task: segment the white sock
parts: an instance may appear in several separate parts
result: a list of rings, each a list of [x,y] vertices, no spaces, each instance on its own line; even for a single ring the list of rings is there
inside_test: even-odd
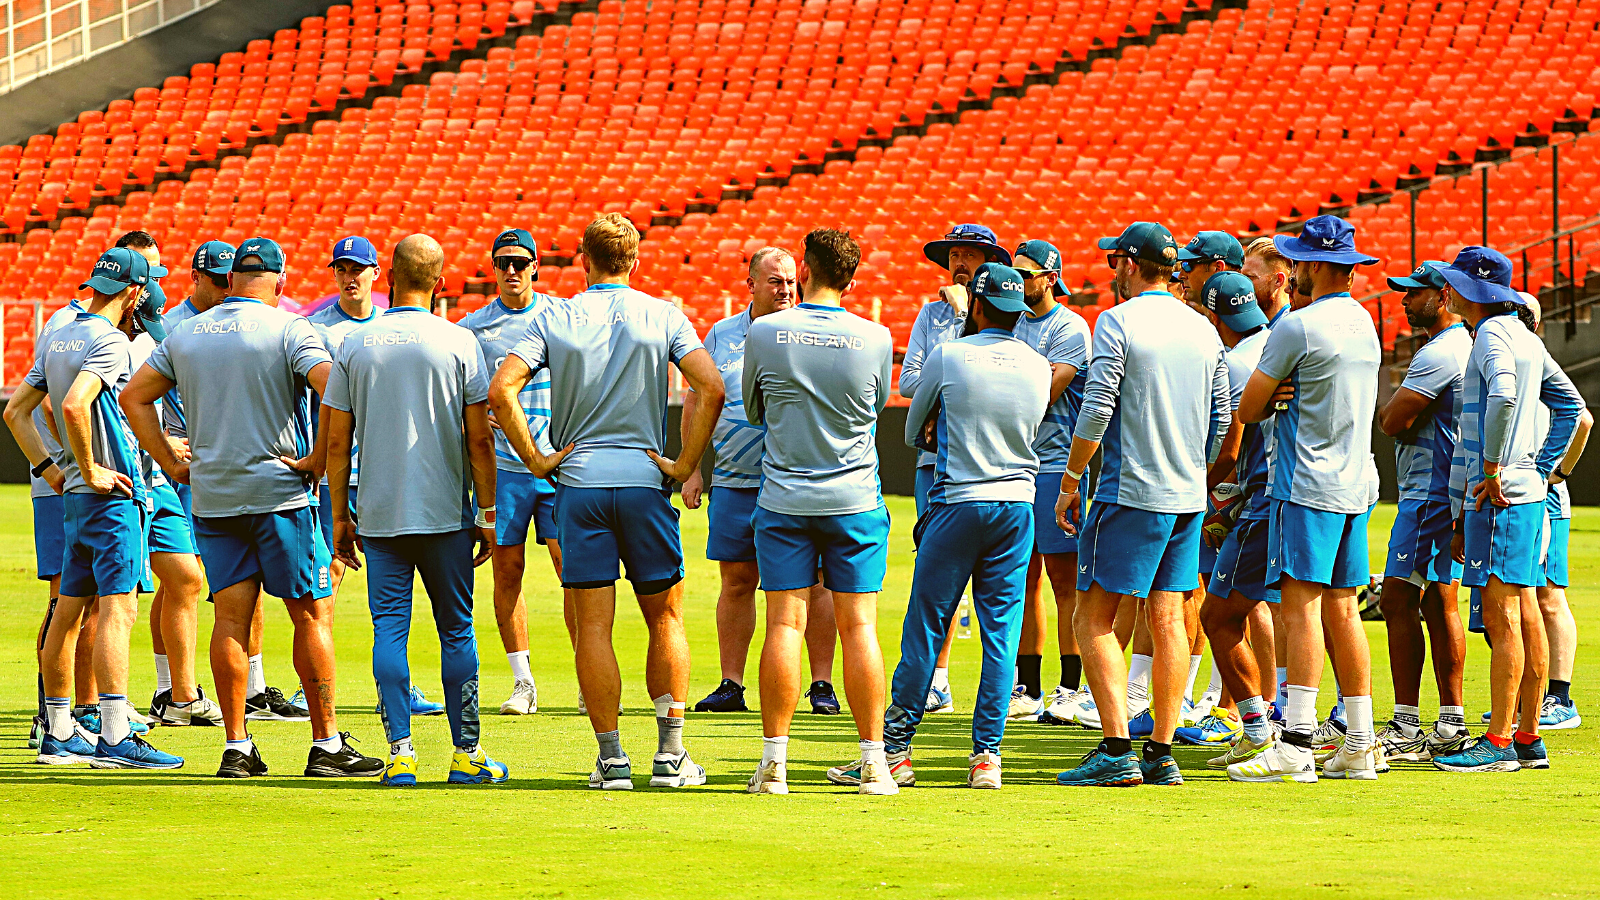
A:
[[[764,737],[761,764],[763,766],[770,762],[775,762],[786,765],[788,736],[781,736],[777,737]]]
[[[1464,706],[1441,706],[1438,720],[1435,724],[1436,733],[1444,737],[1453,737],[1466,731]]]
[[[336,733],[328,738],[314,740],[312,745],[330,753],[335,753],[339,751],[342,745],[342,741],[340,735]]]
[[[526,650],[506,654],[515,681],[532,683],[534,680],[531,672],[530,661],[530,651]]]
[[[410,736],[394,741],[389,744],[389,753],[391,759],[400,756],[414,756],[414,748]]]
[[[874,761],[887,766],[884,742],[863,740],[858,742],[860,746],[862,763]]]
[[[99,694],[99,709],[101,720],[101,741],[107,745],[116,745],[126,739],[130,732],[126,697],[122,695]]]
[[[1213,664],[1209,683],[1204,696],[1207,699],[1211,700],[1213,704],[1220,699],[1223,688],[1221,672],[1215,658],[1213,658]]]
[[[1184,694],[1184,698],[1192,698],[1194,686],[1197,679],[1198,672],[1204,655],[1198,654],[1190,654],[1188,677]]]
[[[932,687],[947,693],[949,692],[949,685],[948,668],[935,668]]]
[[[248,736],[244,739],[239,741],[229,740],[225,741],[225,749],[229,749],[237,751],[249,757],[254,750],[253,738]]]
[[[168,691],[172,688],[169,662],[166,654],[153,654],[157,678],[157,694]]]
[[[1318,688],[1287,684],[1288,699],[1285,714],[1285,730],[1300,732],[1310,735],[1317,727],[1317,718],[1316,705]]]
[[[1350,752],[1355,753],[1363,751],[1370,746],[1374,738],[1374,726],[1371,696],[1349,696],[1342,699],[1347,717],[1347,730],[1343,746]]]
[[[1129,718],[1135,717],[1149,708],[1149,690],[1153,660],[1152,656],[1140,654],[1133,654],[1130,662],[1126,702]]]
[[[1408,737],[1415,737],[1420,730],[1420,712],[1417,706],[1397,704],[1394,707],[1394,724]]]
[[[71,714],[72,705],[71,698],[60,698],[46,697],[46,703],[47,725],[50,735],[56,739],[64,741],[70,738],[73,733],[76,724]]]
[[[253,697],[265,692],[267,685],[264,673],[264,664],[262,655],[258,654],[249,657],[249,675],[247,687],[247,697]]]

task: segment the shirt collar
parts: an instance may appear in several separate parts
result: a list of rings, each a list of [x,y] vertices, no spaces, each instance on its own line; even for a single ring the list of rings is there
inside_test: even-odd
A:
[[[838,306],[834,306],[801,302],[797,307],[827,312],[842,312],[843,308]]]
[[[1334,292],[1322,295],[1314,298],[1313,302],[1320,302],[1324,300],[1341,297],[1348,298],[1352,297],[1351,293],[1347,291],[1343,291],[1339,292]]]
[[[1011,330],[995,327],[982,329],[978,334],[990,335],[994,335],[999,337],[1014,338],[1014,334]]]
[[[261,304],[264,302],[254,298],[229,296],[222,299],[221,303],[256,303]]]
[[[608,283],[598,283],[587,287],[586,290],[590,291],[605,290],[627,290],[631,286],[627,285]]]
[[[1169,290],[1151,289],[1140,292],[1134,296],[1148,296],[1152,295],[1156,296],[1173,297]]]
[[[1056,303],[1050,311],[1040,316],[1035,316],[1030,312],[1023,313],[1024,319],[1031,323],[1036,323],[1044,321],[1050,318],[1061,310],[1061,303]]]

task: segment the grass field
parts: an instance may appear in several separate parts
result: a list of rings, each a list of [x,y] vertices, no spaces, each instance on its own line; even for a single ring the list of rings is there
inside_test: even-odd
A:
[[[1376,784],[1236,785],[1203,767],[1208,751],[1177,750],[1189,783],[1177,789],[1067,789],[1052,779],[1098,740],[1087,731],[1013,724],[1005,741],[1005,790],[975,793],[964,788],[969,721],[962,714],[931,717],[917,746],[918,786],[892,798],[865,798],[825,783],[824,769],[857,754],[849,717],[797,716],[790,756],[792,797],[747,797],[742,787],[760,753],[758,714],[691,714],[685,740],[712,780],[701,789],[613,794],[586,789],[595,750],[587,720],[575,714],[576,682],[549,565],[529,566],[530,630],[542,712],[527,718],[484,717],[484,745],[513,771],[507,785],[447,789],[448,729],[443,717],[414,720],[424,785],[410,792],[299,777],[310,733],[305,723],[255,723],[255,736],[275,774],[239,784],[213,779],[223,740],[218,729],[156,729],[155,744],[189,757],[182,771],[152,774],[38,767],[24,743],[34,701],[33,639],[46,594],[35,579],[26,487],[4,486],[0,499],[0,897],[59,897],[129,889],[163,898],[196,897],[828,897],[877,891],[901,897],[1342,897],[1593,896],[1600,885],[1600,730],[1591,725],[1551,737],[1551,771],[1471,777],[1400,765]],[[371,639],[363,582],[357,574],[342,589],[338,622],[340,722],[375,756],[385,752],[369,667]],[[1578,510],[1572,529],[1573,605],[1582,636],[1575,691],[1583,708],[1600,716],[1600,589],[1600,510]],[[704,561],[705,515],[685,512],[693,701],[716,684],[715,566]],[[623,742],[637,761],[653,752],[654,728],[642,678],[645,629],[620,603],[616,638],[624,672]],[[880,621],[886,660],[892,668],[912,568],[910,500],[891,497],[894,535]],[[479,633],[486,709],[494,709],[512,684],[493,625],[488,567],[479,570]],[[268,682],[293,691],[288,622],[281,606],[268,609]],[[437,642],[424,604],[413,627],[412,660],[417,683],[437,698]],[[952,671],[959,711],[969,712],[977,673],[977,641],[959,641]],[[154,688],[148,633],[142,621],[134,636],[132,697],[143,707]],[[1470,636],[1467,681],[1469,719],[1486,707],[1487,650]],[[1369,624],[1379,717],[1391,711],[1382,624]],[[1374,516],[1371,547],[1378,566],[1393,508]],[[211,620],[202,612],[201,683],[212,683],[203,658]],[[1424,678],[1425,722],[1436,704],[1430,674]]]

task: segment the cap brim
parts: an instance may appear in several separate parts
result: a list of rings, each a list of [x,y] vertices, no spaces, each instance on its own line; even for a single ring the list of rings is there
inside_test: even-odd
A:
[[[998,310],[1005,312],[1012,312],[1025,313],[1031,311],[1024,298],[992,297],[979,295],[987,302]]]
[[[927,243],[924,247],[924,255],[930,261],[948,270],[949,266],[948,258],[950,250],[955,247],[964,246],[980,249],[990,257],[989,261],[1011,266],[1012,255],[1000,245],[973,240],[948,240],[942,239]]]
[[[1274,243],[1280,253],[1287,259],[1297,262],[1327,262],[1342,265],[1367,265],[1379,263],[1379,259],[1354,251],[1325,251],[1306,248],[1295,235],[1275,235]]]
[[[203,267],[198,270],[211,274],[226,276],[232,272],[231,266],[224,265],[208,268]]]
[[[1213,258],[1206,256],[1191,252],[1186,247],[1177,249],[1176,259],[1180,261],[1190,261]]]
[[[152,278],[158,278],[167,276],[169,273],[169,269],[163,266],[154,265],[156,266],[149,266],[149,276]]]
[[[165,339],[166,334],[162,320],[159,316],[154,317],[150,317],[140,314],[135,314],[144,330],[150,334],[155,341],[159,343]]]
[[[372,266],[377,264],[376,260],[368,260],[358,257],[350,255],[340,255],[332,258],[328,266],[330,269],[340,261],[349,261],[358,263],[362,265]]]
[[[1228,315],[1218,314],[1219,319],[1231,329],[1240,333],[1269,324],[1269,320],[1261,310],[1258,308],[1250,311]]]
[[[1055,297],[1067,297],[1072,296],[1070,292],[1065,286],[1062,280],[1060,272],[1052,287],[1052,291]]]
[[[1387,279],[1387,284],[1392,291],[1399,292],[1406,292],[1419,289],[1428,288],[1433,286],[1423,282],[1418,281],[1409,277],[1391,277]]]
[[[1102,250],[1114,250],[1118,247],[1120,240],[1120,236],[1114,236],[1112,237],[1104,237],[1097,240],[1097,247]]]
[[[79,290],[92,289],[99,293],[107,295],[117,295],[130,286],[128,283],[115,280],[106,276],[94,276],[79,285]]]
[[[1441,273],[1451,287],[1458,293],[1470,301],[1481,304],[1510,303],[1517,305],[1526,305],[1524,298],[1512,287],[1477,280],[1458,270],[1451,268],[1446,268]]]

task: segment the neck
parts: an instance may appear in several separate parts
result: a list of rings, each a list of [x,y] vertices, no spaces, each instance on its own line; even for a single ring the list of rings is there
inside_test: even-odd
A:
[[[1219,322],[1218,327],[1219,335],[1224,346],[1231,349],[1237,345],[1243,338],[1243,336],[1224,323]]]
[[[1274,318],[1289,305],[1289,298],[1287,293],[1276,292],[1267,299],[1267,304],[1263,311],[1270,322]]]
[[[1030,310],[1029,314],[1034,318],[1040,318],[1052,312],[1058,304],[1056,300],[1052,297],[1047,289],[1045,296],[1035,304],[1030,304]]]
[[[370,292],[365,292],[352,298],[341,295],[338,301],[340,307],[345,313],[353,318],[362,319],[370,316],[373,308]]]
[[[502,291],[499,296],[499,302],[508,309],[518,310],[527,308],[532,302],[532,292],[531,287],[528,291],[512,294]]]
[[[117,299],[102,300],[97,297],[86,306],[86,312],[104,317],[115,325],[119,325],[126,311],[124,304]]]
[[[421,309],[426,311],[431,309],[432,296],[431,291],[403,291],[395,290],[390,296],[390,309],[403,307]]]
[[[630,273],[603,273],[591,271],[586,273],[587,285],[591,287],[600,284],[609,284],[629,286]]]
[[[1350,286],[1349,281],[1339,280],[1313,280],[1312,287],[1312,301],[1332,294],[1349,292]]]
[[[1434,337],[1453,326],[1462,322],[1462,318],[1453,314],[1441,312],[1431,327],[1424,329],[1430,338]]]
[[[1129,298],[1148,291],[1155,291],[1163,293],[1170,293],[1166,288],[1165,284],[1161,282],[1146,282],[1139,279],[1135,278],[1128,281],[1128,294]]]
[[[842,294],[838,290],[809,286],[804,293],[802,302],[812,305],[838,307],[842,306]]]
[[[191,304],[198,312],[205,312],[219,303],[222,298],[222,294],[212,291],[201,292],[197,291],[190,299]]]

